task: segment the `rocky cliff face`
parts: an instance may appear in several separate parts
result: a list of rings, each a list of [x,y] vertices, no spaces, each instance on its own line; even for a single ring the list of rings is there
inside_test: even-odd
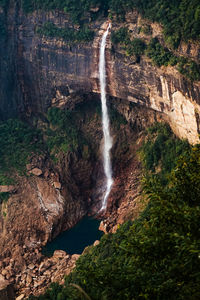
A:
[[[3,278],[15,283],[15,287],[28,295],[32,292],[36,292],[48,282],[47,278],[59,270],[60,278],[70,266],[69,257],[59,258],[46,261],[40,252],[42,245],[55,236],[62,230],[72,227],[83,215],[97,211],[103,181],[100,154],[100,148],[102,136],[100,121],[92,111],[92,116],[80,120],[82,131],[88,139],[96,159],[78,153],[63,155],[55,168],[47,158],[31,162],[27,169],[32,175],[26,178],[20,179],[15,191],[6,204],[1,205],[0,225],[1,239],[0,249],[1,257],[0,268],[3,274]],[[156,121],[165,120],[169,122],[177,135],[182,138],[186,138],[192,143],[198,143],[200,110],[200,86],[198,82],[193,84],[186,80],[172,67],[156,68],[148,59],[143,56],[138,64],[131,58],[126,56],[123,49],[115,47],[115,49],[108,40],[107,59],[108,89],[109,105],[116,108],[127,120],[127,124],[118,124],[112,131],[114,146],[112,151],[115,181],[109,202],[106,223],[101,225],[107,231],[128,219],[136,217],[141,209],[137,201],[140,195],[140,188],[139,181],[141,174],[141,167],[138,161],[136,152],[142,141],[142,131]],[[58,11],[52,12],[36,12],[30,15],[25,15],[20,8],[19,1],[11,0],[7,13],[0,12],[6,20],[8,32],[7,38],[3,42],[1,50],[0,69],[2,79],[0,88],[1,98],[0,119],[6,118],[20,113],[29,117],[33,114],[42,115],[51,106],[74,108],[79,102],[88,100],[92,101],[99,98],[98,59],[99,53],[99,42],[106,25],[106,20],[97,21],[92,26],[96,33],[95,39],[92,43],[77,45],[71,45],[63,41],[52,38],[40,37],[35,33],[36,27],[47,21],[51,21],[61,27],[72,26],[67,15]],[[132,32],[133,36],[138,37],[138,29],[142,21],[136,12],[126,15],[126,24]],[[199,47],[180,45],[180,53],[199,60]],[[161,30],[158,24],[151,24],[154,36],[161,38]],[[120,25],[113,21],[113,29],[117,29]],[[44,269],[40,274],[39,266]],[[56,261],[61,261],[56,268]],[[37,267],[30,266],[31,262]]]
[[[42,155],[32,157],[26,167],[28,176],[19,177],[17,186],[9,186],[11,195],[7,202],[3,202],[0,206],[0,271],[3,279],[14,284],[16,290],[23,295],[38,294],[51,282],[57,280],[62,281],[63,276],[69,272],[75,265],[76,257],[65,254],[56,254],[50,259],[45,258],[41,253],[41,247],[63,230],[70,228],[88,213],[92,214],[98,211],[102,197],[102,188],[104,180],[100,151],[102,138],[101,119],[96,110],[99,106],[97,100],[91,99],[85,103],[87,109],[84,115],[79,121],[83,139],[88,141],[89,148],[83,146],[83,152],[79,149],[72,153],[60,154],[55,165],[48,156]],[[140,195],[140,186],[141,166],[138,160],[136,151],[140,145],[142,140],[141,135],[144,129],[156,121],[162,120],[162,116],[152,110],[137,107],[137,105],[123,100],[117,101],[110,98],[110,107],[111,115],[116,111],[111,120],[112,133],[114,144],[112,151],[115,181],[109,202],[105,226],[107,231],[128,219],[136,217],[141,209],[136,200]],[[122,114],[129,114],[129,122],[121,122]],[[89,110],[89,102],[96,103]],[[6,187],[1,187],[4,191]]]
[[[68,100],[68,96],[75,94],[99,93],[98,72],[98,61],[99,41],[106,24],[103,20],[92,25],[96,32],[96,36],[93,43],[78,45],[70,45],[64,41],[51,38],[39,37],[35,32],[37,26],[49,21],[61,27],[68,27],[72,26],[67,15],[60,12],[36,12],[31,15],[25,15],[17,6],[12,8],[18,14],[16,24],[13,18],[8,18],[9,26],[15,29],[14,33],[10,31],[9,41],[17,40],[16,58],[15,62],[17,74],[18,86],[23,96],[23,104],[27,115],[31,112],[44,112],[54,102],[60,102],[65,105]],[[156,68],[148,59],[143,57],[138,64],[131,58],[127,57],[122,49],[116,47],[114,53],[110,42],[108,42],[107,59],[108,85],[108,94],[119,99],[124,99],[155,110],[163,113],[177,135],[182,138],[186,138],[192,143],[198,142],[199,127],[200,99],[200,82],[192,83],[187,80],[172,67],[168,67]],[[142,36],[137,31],[142,22],[140,16],[135,12],[127,15],[125,24],[129,27],[134,37]],[[200,51],[198,47],[180,45],[180,53],[198,60]],[[161,28],[156,24],[152,24],[153,37],[161,37]],[[119,27],[118,23],[113,22],[113,30]],[[11,16],[15,13],[11,11]]]
[[[1,92],[9,91],[15,94],[9,97],[9,103],[5,103],[6,96],[2,94],[2,112],[7,115],[9,111],[24,110],[28,116],[30,112],[45,112],[52,102],[67,103],[69,95],[78,94],[99,93],[98,72],[98,61],[99,41],[107,22],[102,20],[91,25],[97,34],[93,43],[74,45],[52,38],[39,37],[35,32],[37,27],[45,22],[50,21],[61,27],[72,27],[67,15],[58,11],[52,12],[36,12],[30,15],[25,15],[20,8],[18,1],[11,1],[7,17],[8,29],[8,38],[2,50],[4,55],[10,55],[5,64],[8,64],[9,76],[1,75],[5,78],[2,84]],[[110,96],[127,100],[163,113],[177,135],[182,138],[187,138],[192,144],[199,141],[200,86],[199,82],[192,83],[187,80],[172,67],[157,68],[144,56],[138,64],[131,58],[127,57],[122,49],[118,48],[113,49],[110,42],[108,42],[107,59],[108,85],[108,92]],[[138,34],[138,29],[144,22],[136,12],[127,14],[125,24],[131,30],[133,37],[142,37],[148,39],[143,33]],[[198,45],[180,45],[179,53],[199,61],[200,50]],[[161,30],[159,24],[151,24],[152,36],[162,39]],[[113,21],[113,30],[123,25]],[[13,84],[12,90],[7,86]],[[4,58],[1,61],[3,65]]]

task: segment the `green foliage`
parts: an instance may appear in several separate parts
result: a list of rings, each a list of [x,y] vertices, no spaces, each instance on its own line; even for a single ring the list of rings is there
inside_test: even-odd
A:
[[[146,47],[146,45],[144,41],[138,38],[135,38],[132,42],[130,38],[130,33],[127,27],[121,27],[120,29],[114,32],[112,32],[111,36],[111,40],[113,43],[114,44],[119,44],[123,45],[127,55],[130,56],[131,56],[135,55],[137,59],[138,58],[142,55],[143,55]]]
[[[147,172],[155,173],[156,169],[160,169],[157,178],[159,177],[162,182],[166,183],[167,178],[171,171],[175,166],[177,157],[190,150],[190,147],[187,141],[177,139],[171,130],[169,126],[163,123],[156,123],[154,126],[148,129],[148,134],[146,142],[143,145],[140,151],[141,151],[142,160]],[[149,180],[149,177],[146,179]]]
[[[127,54],[131,56],[134,55],[137,57],[138,57],[144,54],[144,53],[146,46],[146,45],[143,40],[139,39],[140,38],[135,38],[134,40],[130,42],[130,44],[127,49]]]
[[[49,109],[47,116],[49,123],[49,127],[45,134],[46,134],[47,138],[47,142],[48,148],[53,158],[60,152],[65,153],[69,151],[80,151],[84,159],[89,159],[91,152],[91,147],[90,143],[88,139],[81,130],[81,126],[85,123],[91,122],[90,115],[95,118],[96,109],[100,112],[100,108],[99,104],[94,99],[93,101],[83,102],[77,104],[74,110],[62,110],[58,108],[54,107]],[[97,115],[100,116],[100,114]]]
[[[89,12],[90,8],[97,7],[99,7],[99,12],[103,12],[108,10],[108,4],[106,0],[50,0],[52,1],[46,0],[22,0],[22,4],[24,12],[26,13],[30,13],[37,9],[49,10],[53,10],[57,9],[62,10],[67,13],[69,13],[74,23],[78,23],[80,24],[84,18],[85,17],[86,17]],[[94,12],[90,11],[90,16],[94,18],[99,14]]]
[[[109,110],[110,122],[111,120],[112,127],[116,127],[119,131],[120,128],[120,125],[126,125],[127,123],[127,122],[123,115],[118,112],[114,107],[110,107]]]
[[[166,48],[165,48],[159,43],[158,39],[154,38],[153,37],[148,45],[146,53],[149,58],[151,58],[154,63],[155,64],[160,67],[160,66],[164,65],[166,66],[172,64],[174,64],[173,65],[177,63],[176,60],[176,56],[174,61],[173,59],[174,55]]]
[[[167,48],[162,46],[157,38],[152,38],[146,49],[146,44],[142,39],[135,38],[132,42],[130,38],[130,33],[126,27],[123,27],[118,30],[112,33],[111,38],[113,44],[119,44],[123,45],[127,55],[131,56],[135,55],[137,58],[144,54],[144,51],[148,57],[151,58],[154,64],[159,67],[163,66],[167,66],[169,65],[173,66],[177,65],[178,71],[187,78],[192,81],[196,81],[200,80],[200,66],[196,62],[189,59],[183,57],[179,57],[175,55]]]
[[[200,37],[200,25],[199,0],[191,0],[193,1],[185,0],[174,1],[166,0],[137,0],[133,1],[129,0],[123,0],[123,6],[125,10],[129,9],[134,7],[138,9],[141,14],[145,17],[153,21],[156,21],[162,24],[164,28],[164,32],[166,39],[174,48],[178,47],[181,39],[187,41],[191,39],[198,40]],[[115,6],[119,2],[121,2],[121,0],[115,2]]]
[[[191,60],[183,59],[185,58],[181,58],[179,59],[178,68],[179,72],[183,75],[188,78],[192,81],[199,81],[200,79],[200,65],[197,65],[197,63]]]
[[[200,36],[200,9],[199,0],[181,0],[177,1],[165,0],[102,0],[51,0],[53,1],[45,0],[24,0],[22,1],[24,12],[29,13],[37,9],[52,10],[58,9],[63,10],[71,15],[72,19],[75,23],[81,23],[82,19],[89,13],[92,18],[96,17],[99,14],[91,12],[89,8],[95,7],[99,7],[99,13],[108,14],[108,10],[110,10],[110,15],[117,14],[119,19],[123,20],[126,12],[134,8],[138,9],[139,11],[144,17],[154,21],[160,22],[163,26],[166,40],[169,44],[175,48],[179,45],[181,39],[185,41],[192,40],[199,40]]]
[[[7,202],[8,198],[9,200],[10,194],[6,192],[4,193],[5,192],[0,192],[0,204],[3,202]]]
[[[58,27],[54,24],[50,22],[46,22],[42,27],[38,27],[36,30],[36,32],[40,35],[44,35],[48,37],[54,37],[61,38],[72,43],[88,42],[94,39],[94,32],[89,29],[90,28],[84,27],[78,31],[73,29],[67,28],[60,28]]]
[[[129,31],[127,27],[122,27],[116,31],[111,33],[111,40],[113,44],[122,44],[126,45],[130,43],[130,35]]]
[[[77,150],[79,142],[78,139],[78,132],[74,123],[73,114],[72,112],[63,110],[60,109],[55,107],[56,108],[50,108],[48,111],[47,117],[49,121],[52,126],[48,129],[46,133],[47,135],[47,142],[48,148],[51,154],[54,155],[59,152],[64,152],[73,151]]]
[[[163,65],[166,66],[170,65],[172,66],[177,65],[178,71],[187,78],[191,80],[192,81],[196,81],[200,80],[200,67],[196,62],[186,58],[176,56],[166,48],[163,47],[156,38],[152,38],[147,48],[146,53],[148,57],[152,59],[153,63],[159,67]]]
[[[21,174],[25,171],[25,166],[28,160],[28,158],[32,153],[41,150],[41,137],[40,132],[32,128],[27,124],[19,120],[15,119],[10,119],[0,123],[0,184],[4,185],[13,183],[13,179],[9,178],[13,175],[13,171],[16,171]]]

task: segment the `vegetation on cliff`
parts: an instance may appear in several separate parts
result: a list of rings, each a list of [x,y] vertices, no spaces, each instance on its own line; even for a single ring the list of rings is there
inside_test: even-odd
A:
[[[182,155],[190,152],[190,146],[186,140],[181,140],[176,138],[171,129],[170,126],[164,123],[156,123],[155,125],[149,128],[146,133],[147,135],[145,141],[142,146],[140,150],[140,154],[142,162],[146,172],[145,181],[147,182],[151,177],[160,181],[165,185],[168,181],[168,177],[169,177],[172,170],[176,165],[178,158]]]
[[[54,24],[50,22],[46,22],[43,26],[39,27],[37,27],[36,31],[39,35],[43,35],[49,37],[54,37],[61,38],[71,43],[75,43],[88,42],[94,39],[94,32],[87,27],[84,27],[78,30],[67,28],[60,28],[58,27]]]
[[[176,49],[179,45],[181,40],[185,41],[196,40],[200,40],[200,6],[198,0],[194,0],[190,1],[186,0],[173,1],[159,0],[152,1],[148,0],[135,1],[131,0],[111,0],[107,1],[103,0],[67,0],[63,1],[57,0],[52,1],[30,0],[23,0],[22,4],[25,12],[28,13],[37,9],[52,10],[58,9],[70,14],[73,22],[82,25],[79,30],[70,28],[58,28],[55,24],[48,22],[37,28],[36,33],[50,37],[54,37],[61,38],[71,43],[90,42],[94,37],[94,32],[85,25],[100,15],[109,15],[111,19],[113,14],[118,16],[118,20],[124,20],[125,13],[133,9],[137,9],[144,17],[162,24],[166,47],[162,46],[157,39],[152,39],[147,47],[146,54],[151,58],[155,65],[159,66],[166,65],[177,66],[178,71],[187,78],[192,81],[196,81],[200,80],[200,69],[198,64],[194,61],[184,57],[180,57],[174,54],[167,47]],[[140,56],[145,52],[146,46],[143,40],[136,38],[131,41],[128,29],[124,27],[120,29],[112,34],[112,40],[114,44],[120,43],[123,45],[127,55],[136,57],[136,61],[139,61]],[[147,26],[141,29],[149,34],[149,28]],[[4,26],[0,24],[0,30],[4,31]]]
[[[158,40],[157,38],[153,38],[148,45],[146,53],[148,57],[152,59],[153,63],[159,67],[163,65],[165,66],[172,65],[170,66],[175,66],[176,65],[179,72],[187,78],[191,80],[192,81],[196,81],[200,80],[200,66],[194,61],[184,57],[175,55],[167,48],[162,46]]]
[[[54,284],[45,294],[38,297],[30,297],[30,299],[48,300],[103,299],[153,299],[168,300],[199,299],[200,295],[199,289],[200,279],[200,245],[199,241],[200,233],[199,225],[200,219],[200,177],[199,173],[200,161],[200,146],[194,146],[191,151],[184,142],[179,144],[168,128],[160,125],[149,130],[149,135],[153,135],[152,147],[156,153],[165,151],[163,144],[171,149],[171,155],[176,147],[178,153],[182,153],[177,162],[176,167],[170,172],[168,183],[164,185],[155,176],[145,182],[144,188],[149,198],[149,204],[138,220],[126,223],[119,228],[115,234],[106,234],[101,240],[99,245],[95,247],[90,247],[85,255],[81,256],[77,263],[76,269],[65,280],[65,286]],[[154,158],[154,166],[160,159],[165,165],[166,155]],[[169,161],[173,160],[171,156]]]
[[[100,122],[101,112],[100,102],[94,100],[82,102],[76,105],[76,109],[72,110],[64,110],[54,107],[50,108],[47,113],[45,122],[40,130],[29,124],[18,119],[10,119],[0,123],[0,185],[8,185],[13,183],[17,173],[20,175],[26,175],[26,165],[34,154],[47,153],[56,161],[60,153],[74,152],[78,151],[86,158],[90,156],[92,147],[91,142],[81,129],[81,126],[85,123],[90,124],[91,118],[97,118]],[[114,108],[110,108],[111,121],[116,130],[119,130],[120,124],[126,124],[126,120]],[[0,199],[7,198],[5,195],[0,195]]]
[[[200,80],[200,66],[194,61],[185,57],[176,55],[166,47],[162,46],[157,38],[152,38],[147,46],[143,39],[135,38],[132,41],[130,32],[127,27],[122,27],[118,30],[112,32],[111,37],[112,43],[115,45],[119,44],[123,47],[126,52],[126,56],[131,56],[135,55],[137,59],[142,55],[145,54],[149,57],[156,66],[160,67],[164,65],[165,66],[171,65],[172,66],[177,66],[178,71],[187,78],[192,81],[196,81]]]
[[[127,27],[121,27],[120,29],[114,32],[112,32],[111,36],[111,40],[113,44],[119,44],[123,45],[127,56],[131,56],[135,55],[137,60],[141,55],[145,54],[144,53],[146,48],[146,45],[144,41],[138,38],[133,38],[135,39],[131,40],[130,35],[130,33]]]
[[[122,19],[127,11],[136,8],[144,17],[162,24],[164,28],[164,33],[167,43],[174,47],[178,46],[181,40],[187,41],[192,39],[195,40],[199,40],[200,36],[200,6],[198,0],[191,0],[193,1],[185,0],[174,1],[166,0],[113,0],[57,0],[51,1],[45,0],[23,0],[23,7],[26,13],[34,11],[36,9],[43,9],[47,10],[58,9],[63,10],[71,15],[74,22],[78,23],[89,13],[93,17],[97,16],[99,12],[106,14],[110,11],[110,17],[113,13],[118,15],[118,17]],[[97,11],[93,8],[97,8]]]
[[[11,119],[0,123],[0,185],[5,185],[13,183],[14,178],[17,172],[22,175],[25,171],[25,167],[29,157],[32,153],[41,151],[42,145],[41,135],[39,131],[28,124],[17,119]]]

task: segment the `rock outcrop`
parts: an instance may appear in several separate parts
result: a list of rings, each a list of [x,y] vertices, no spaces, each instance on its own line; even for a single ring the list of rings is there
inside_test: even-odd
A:
[[[12,192],[9,201],[1,205],[0,224],[1,241],[0,246],[0,268],[2,279],[14,284],[19,293],[19,299],[23,299],[26,295],[39,293],[52,281],[61,280],[62,275],[70,273],[78,257],[55,251],[53,258],[44,258],[41,253],[41,247],[63,230],[70,228],[88,212],[93,213],[97,211],[102,192],[102,164],[100,156],[100,147],[102,136],[100,121],[93,112],[94,117],[89,120],[90,126],[82,118],[80,129],[86,135],[93,152],[91,157],[86,144],[83,153],[76,152],[60,155],[56,168],[51,165],[49,158],[33,158],[26,167],[28,177],[19,178],[17,186],[0,186],[0,192]],[[118,225],[130,218],[135,218],[143,207],[138,201],[141,192],[139,181],[141,174],[141,168],[136,152],[142,141],[141,132],[156,121],[164,120],[170,123],[175,133],[182,138],[186,138],[193,144],[199,141],[200,125],[200,86],[198,82],[190,83],[172,67],[156,68],[146,57],[142,57],[139,64],[126,55],[120,47],[113,48],[109,41],[107,52],[108,96],[110,106],[114,107],[127,119],[127,124],[118,124],[112,131],[114,146],[112,151],[115,181],[108,205],[106,219],[102,226],[103,231],[115,231]],[[2,43],[0,63],[1,82],[0,91],[1,98],[0,118],[3,119],[20,113],[27,118],[34,114],[42,116],[50,106],[73,108],[80,102],[99,98],[98,58],[99,54],[99,42],[107,21],[103,19],[91,25],[96,33],[94,41],[88,44],[72,45],[56,38],[39,37],[36,33],[36,27],[47,21],[51,21],[60,27],[71,26],[68,15],[58,11],[52,12],[39,11],[25,16],[20,6],[20,1],[10,0],[8,11],[0,14],[6,19],[8,36]],[[139,37],[138,28],[142,19],[135,11],[126,16],[126,24],[135,37]],[[181,43],[180,53],[199,60],[199,52],[191,46],[190,50]],[[153,36],[161,37],[161,30],[158,24],[152,24]],[[113,22],[113,30],[124,25]]]
[[[44,292],[47,287],[53,282],[58,282],[64,284],[64,276],[69,274],[75,266],[76,262],[80,255],[69,255],[64,251],[55,251],[51,258],[45,258],[44,256],[40,263],[33,264],[29,264],[21,273],[16,276],[15,286],[17,290],[17,294],[22,297],[21,300],[32,294],[34,295],[38,295]]]
[[[36,27],[50,21],[60,27],[73,27],[67,14],[58,11],[50,12],[39,11],[26,15],[22,11],[19,1],[12,0],[5,16],[8,29],[7,47],[0,50],[14,59],[14,63],[2,56],[1,62],[9,61],[8,74],[17,74],[11,83],[19,85],[11,87],[16,97],[15,102],[1,105],[2,113],[9,116],[14,108],[25,112],[28,117],[31,112],[39,113],[45,112],[50,105],[66,105],[70,100],[72,96],[91,93],[99,93],[98,63],[99,49],[99,43],[102,33],[106,26],[106,20],[101,19],[90,26],[96,31],[94,42],[77,45],[68,43],[54,38],[39,37],[36,33]],[[123,50],[115,47],[114,52],[111,43],[109,43],[107,53],[108,94],[116,99],[124,99],[155,110],[164,113],[172,127],[179,137],[188,139],[192,143],[199,142],[200,86],[199,82],[192,83],[187,80],[173,67],[166,67],[158,68],[152,65],[150,60],[143,56],[138,64],[131,58],[126,56]],[[112,30],[126,25],[132,31],[132,37],[141,37],[147,40],[151,38],[138,31],[144,22],[136,11],[127,14],[124,25],[113,21]],[[198,45],[186,45],[182,43],[179,48],[179,55],[185,55],[199,62],[199,55],[200,51]],[[157,23],[151,24],[152,36],[157,37],[162,41],[161,27]],[[5,78],[10,79],[7,74],[2,82],[6,86]],[[2,85],[1,93],[5,93],[5,89]],[[0,101],[4,101],[5,97],[3,94]],[[6,96],[6,98],[13,99],[13,97]],[[7,114],[11,106],[12,110]],[[14,73],[11,67],[15,69]]]
[[[96,32],[96,36],[93,43],[74,45],[68,43],[54,38],[39,37],[35,32],[35,27],[47,21],[50,21],[61,27],[72,26],[67,15],[58,11],[54,12],[35,12],[31,15],[25,16],[21,10],[19,12],[19,23],[21,24],[17,31],[18,33],[18,65],[20,70],[24,70],[19,75],[19,83],[23,92],[24,102],[26,112],[44,112],[51,105],[57,103],[61,103],[65,105],[69,100],[69,95],[76,95],[92,93],[99,93],[98,63],[99,49],[99,44],[102,33],[106,26],[106,21],[101,20],[91,25]],[[199,82],[192,83],[187,80],[173,67],[166,67],[158,68],[152,65],[150,60],[143,56],[138,64],[130,57],[126,56],[123,50],[119,48],[115,48],[114,52],[111,44],[109,41],[107,53],[108,91],[110,96],[120,99],[124,99],[155,110],[163,113],[177,135],[182,138],[187,138],[191,144],[199,141],[200,87]],[[133,37],[140,37],[150,39],[142,34],[138,34],[138,30],[142,22],[140,16],[135,12],[127,14],[125,24],[120,24],[113,22],[112,31],[124,25],[131,29]],[[190,47],[190,51],[181,44],[180,53],[198,60],[198,51],[192,51],[194,47]],[[156,24],[152,24],[153,37],[161,38],[161,28]]]

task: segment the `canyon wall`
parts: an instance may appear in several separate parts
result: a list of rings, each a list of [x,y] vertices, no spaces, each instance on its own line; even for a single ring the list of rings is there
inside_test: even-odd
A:
[[[30,275],[32,265],[28,271],[28,265],[32,263],[38,266],[42,263],[44,258],[41,254],[41,246],[54,237],[62,230],[72,227],[81,217],[90,212],[96,212],[102,184],[102,165],[100,157],[100,149],[102,136],[100,119],[94,110],[79,120],[81,129],[94,149],[91,157],[84,157],[79,153],[67,154],[60,158],[60,162],[54,168],[49,158],[37,158],[26,167],[28,172],[35,169],[35,173],[25,178],[19,178],[19,183],[7,203],[1,205],[0,225],[1,237],[0,251],[1,255],[0,269],[4,271],[4,278],[14,283],[17,290],[29,288],[25,293],[37,290],[39,283],[29,277],[35,278],[34,274]],[[73,108],[78,102],[89,100],[98,102],[100,93],[98,69],[100,39],[107,25],[107,20],[101,19],[91,24],[91,28],[95,31],[95,38],[93,42],[76,45],[54,38],[39,37],[36,33],[36,28],[49,20],[60,27],[73,27],[67,15],[59,11],[49,12],[36,12],[26,16],[21,9],[19,1],[11,0],[7,13],[0,11],[1,17],[6,19],[7,36],[2,40],[2,46],[0,50],[0,73],[2,79],[0,83],[0,119],[5,119],[20,114],[28,118],[35,114],[42,116],[50,106]],[[106,226],[109,232],[115,224],[115,228],[126,220],[137,217],[141,208],[137,206],[137,198],[141,194],[140,185],[141,167],[137,157],[137,151],[142,142],[141,132],[156,121],[164,120],[170,123],[174,131],[179,137],[188,139],[191,144],[199,142],[200,98],[200,86],[199,82],[192,83],[187,80],[173,67],[156,68],[149,59],[144,56],[137,63],[133,57],[127,57],[122,47],[114,47],[109,40],[106,53],[107,63],[107,73],[109,105],[115,107],[129,121],[126,125],[120,124],[118,129],[112,128],[114,146],[112,150],[115,182],[108,205]],[[143,21],[136,12],[127,14],[124,25],[113,21],[112,30],[117,29],[121,26],[128,26],[133,36],[147,38],[137,31]],[[179,53],[199,61],[200,53],[198,46],[181,44]],[[156,24],[151,24],[154,37],[162,38],[160,25]],[[50,277],[47,272],[46,278]]]
[[[35,33],[37,26],[41,25],[48,21],[52,22],[60,27],[72,27],[68,16],[61,12],[35,12],[30,15],[25,15],[18,5],[12,5],[11,1],[8,23],[8,27],[14,29],[9,31],[9,41],[16,41],[16,54],[15,61],[17,81],[14,91],[17,96],[15,104],[9,101],[9,106],[19,107],[19,103],[28,117],[31,113],[45,112],[50,105],[66,105],[70,96],[81,95],[92,93],[99,94],[98,61],[99,43],[102,34],[107,25],[105,20],[96,21],[91,26],[96,32],[94,42],[75,45],[53,38],[40,37]],[[191,144],[199,142],[200,94],[200,82],[192,83],[185,79],[174,67],[155,67],[149,59],[143,56],[138,64],[132,57],[126,57],[124,50],[119,47],[114,48],[109,41],[107,53],[108,94],[118,99],[124,99],[138,104],[162,113],[170,124],[177,135],[182,138],[187,138]],[[138,29],[142,22],[140,16],[135,12],[127,14],[125,24],[131,30],[133,37],[145,37],[138,33]],[[199,47],[192,45],[188,46],[181,44],[180,53],[198,61],[200,53]],[[153,37],[161,38],[161,29],[158,24],[151,24]],[[113,30],[125,25],[113,21]],[[10,109],[5,106],[5,114]],[[10,54],[11,58],[13,54],[11,50]]]

